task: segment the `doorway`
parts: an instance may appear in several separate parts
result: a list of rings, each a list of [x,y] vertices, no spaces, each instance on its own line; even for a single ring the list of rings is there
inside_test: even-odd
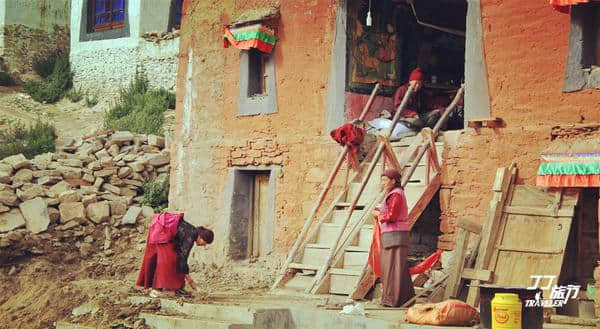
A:
[[[271,170],[256,170],[235,168],[233,172],[233,180],[231,206],[231,215],[229,220],[230,236],[229,240],[230,244],[229,253],[233,259],[248,259],[262,257],[271,252],[273,243],[274,193],[274,177]]]

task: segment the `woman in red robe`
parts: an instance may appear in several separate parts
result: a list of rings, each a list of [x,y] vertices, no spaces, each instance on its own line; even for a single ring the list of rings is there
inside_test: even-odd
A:
[[[403,304],[415,295],[414,288],[407,263],[408,247],[410,239],[410,224],[408,220],[408,208],[406,199],[403,188],[401,186],[401,175],[397,170],[389,169],[384,172],[381,177],[381,183],[386,193],[384,200],[375,212],[380,224],[381,230],[381,268],[383,291],[381,303],[385,306],[397,307]]]
[[[212,231],[202,226],[196,227],[185,221],[182,213],[163,213],[155,215],[151,223],[147,240],[145,253],[136,285],[146,288],[151,288],[150,297],[161,297],[165,291],[174,291],[179,295],[190,295],[183,290],[186,281],[192,289],[196,290],[196,284],[189,274],[187,259],[194,244],[201,247],[212,243],[214,236]]]

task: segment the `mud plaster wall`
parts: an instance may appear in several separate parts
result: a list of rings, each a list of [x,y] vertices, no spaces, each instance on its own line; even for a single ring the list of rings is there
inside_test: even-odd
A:
[[[513,160],[519,167],[519,183],[534,185],[536,172],[539,165],[539,154],[550,142],[550,127],[554,125],[599,122],[600,90],[588,90],[572,93],[562,93],[565,64],[567,60],[569,31],[569,15],[557,13],[545,0],[535,0],[524,2],[515,0],[505,1],[481,0],[485,57],[488,71],[491,102],[491,115],[502,118],[506,123],[506,128],[459,132],[449,134],[443,177],[443,186],[440,196],[442,211],[441,229],[443,233],[438,244],[443,249],[453,248],[455,219],[462,217],[468,218],[484,223],[491,194],[491,188],[497,167],[508,166]]]
[[[226,261],[229,212],[231,207],[225,207],[232,192],[227,190],[227,174],[233,166],[277,164],[283,168],[276,174],[275,191],[273,258],[279,261],[284,257],[302,226],[339,151],[339,147],[329,137],[325,128],[327,86],[330,68],[330,58],[337,4],[330,1],[193,1],[183,19],[180,59],[177,87],[176,134],[172,149],[173,167],[171,175],[170,208],[185,211],[191,222],[208,225],[216,230],[215,244],[198,256],[201,261],[220,264]],[[281,16],[275,32],[278,40],[274,50],[278,112],[270,115],[236,116],[240,70],[240,51],[234,48],[223,49],[222,26],[235,19],[245,10],[279,4]]]
[[[83,11],[82,2],[74,1],[72,11],[71,48],[70,59],[74,74],[74,87],[90,91],[102,96],[112,96],[118,93],[119,89],[128,85],[135,75],[136,69],[143,69],[149,79],[151,88],[159,88],[174,89],[176,84],[179,47],[179,38],[150,42],[141,37],[145,32],[166,32],[170,5],[168,0],[145,1],[135,0],[126,1],[128,13],[128,36],[114,39],[86,40],[82,35],[81,30],[86,28],[82,15]],[[156,19],[155,15],[144,15],[150,11],[149,7],[161,9],[164,19]]]
[[[22,73],[30,72],[33,59],[53,52],[57,49],[69,53],[69,26],[70,0],[37,0],[15,1],[5,0],[0,2],[0,24],[2,31],[0,38],[0,56],[3,58],[9,72],[16,76]]]

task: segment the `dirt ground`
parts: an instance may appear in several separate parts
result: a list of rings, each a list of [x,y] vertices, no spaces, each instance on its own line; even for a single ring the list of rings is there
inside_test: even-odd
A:
[[[126,227],[111,228],[112,241],[109,251],[103,251],[104,237],[104,227],[89,225],[73,231],[50,231],[41,236],[24,235],[18,244],[0,250],[0,318],[5,320],[0,323],[0,329],[16,328],[31,329],[53,328],[53,323],[60,320],[105,328],[145,328],[134,324],[138,321],[137,314],[142,311],[156,310],[157,305],[151,304],[133,306],[128,303],[127,297],[137,295],[147,295],[148,291],[134,285],[144,251],[146,232],[142,228]],[[200,265],[190,262],[195,280],[200,288],[192,298],[184,298],[189,302],[210,302],[207,295],[220,292],[251,294],[263,294],[273,280],[274,270],[266,268],[262,262],[229,264],[221,268]],[[90,306],[96,312],[73,316],[72,310],[84,304]],[[93,251],[87,251],[77,247],[84,241],[92,241]],[[194,252],[203,252],[196,247]]]

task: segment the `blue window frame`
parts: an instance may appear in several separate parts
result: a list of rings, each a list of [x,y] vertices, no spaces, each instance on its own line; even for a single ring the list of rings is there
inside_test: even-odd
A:
[[[170,19],[169,30],[176,29],[180,29],[181,25],[182,15],[183,15],[182,11],[183,3],[184,0],[172,0],[171,3],[171,15]]]
[[[92,17],[93,19],[93,31],[102,31],[124,27],[125,15],[125,0],[92,0],[90,8],[92,9],[93,13]]]

